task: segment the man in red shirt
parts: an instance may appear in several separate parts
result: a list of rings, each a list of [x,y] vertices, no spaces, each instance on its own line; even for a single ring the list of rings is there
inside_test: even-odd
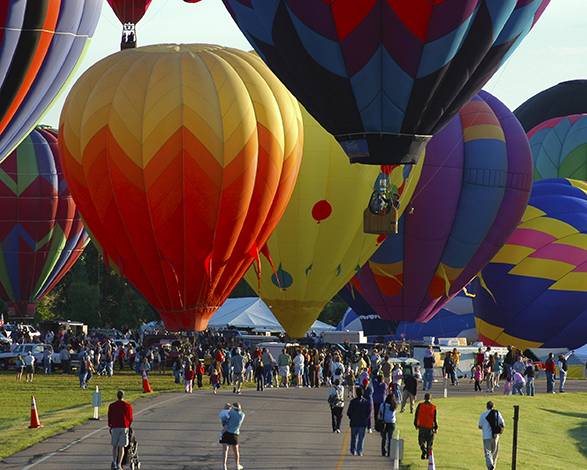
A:
[[[108,414],[108,425],[110,429],[111,439],[113,450],[113,455],[112,470],[123,470],[122,463],[124,455],[124,449],[129,443],[129,432],[133,419],[133,413],[132,406],[127,401],[123,400],[124,395],[124,391],[120,390],[117,393],[118,400],[109,405]]]

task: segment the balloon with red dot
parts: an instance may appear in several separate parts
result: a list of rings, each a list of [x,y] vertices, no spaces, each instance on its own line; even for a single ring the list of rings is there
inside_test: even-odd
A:
[[[313,206],[312,211],[312,217],[319,223],[324,220],[328,218],[332,213],[332,206],[328,201],[324,200],[320,200]]]

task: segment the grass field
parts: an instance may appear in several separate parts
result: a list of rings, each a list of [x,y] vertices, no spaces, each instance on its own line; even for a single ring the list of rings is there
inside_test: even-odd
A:
[[[534,397],[517,396],[505,397],[501,395],[491,396],[497,409],[501,411],[506,422],[506,428],[501,438],[498,469],[511,469],[512,448],[513,404],[519,404],[520,411],[517,469],[522,470],[587,470],[587,392],[561,395],[538,395]],[[484,409],[488,396],[479,396],[471,397],[456,397],[445,399],[432,399],[438,408],[439,431],[436,437],[434,448],[435,461],[438,469],[455,470],[486,470],[482,449],[481,431],[477,429],[479,415]],[[417,443],[417,436],[413,424],[413,415],[404,412],[399,418],[400,437],[405,440],[405,463],[410,470],[427,469],[428,462],[420,460],[420,453]]]
[[[69,428],[87,421],[92,415],[91,398],[97,384],[101,390],[103,405],[99,413],[104,418],[108,403],[114,400],[117,389],[125,390],[127,399],[133,400],[143,395],[141,377],[129,371],[121,374],[117,371],[113,377],[94,376],[86,390],[80,389],[77,376],[58,373],[49,375],[35,374],[34,383],[16,382],[13,374],[4,373],[0,375],[0,458],[8,456]],[[171,375],[159,375],[155,373],[150,376],[150,381],[155,392],[180,391],[182,386],[175,384]],[[29,430],[31,399],[31,395],[35,396],[43,428]]]

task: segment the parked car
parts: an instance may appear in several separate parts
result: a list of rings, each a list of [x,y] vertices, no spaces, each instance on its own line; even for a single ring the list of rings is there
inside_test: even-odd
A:
[[[35,363],[38,368],[42,363],[44,354],[47,349],[51,352],[53,364],[60,365],[61,361],[61,356],[53,351],[53,347],[49,344],[37,343],[26,343],[24,344],[16,344],[10,352],[0,353],[0,366],[5,369],[13,368],[15,365],[17,356],[20,354],[23,356],[27,355],[30,350],[37,361]]]
[[[40,337],[41,333],[37,329],[31,325],[27,324],[20,324],[16,325],[12,324],[7,324],[3,326],[6,331],[11,333],[11,337],[13,331],[17,331],[28,332],[31,338]]]

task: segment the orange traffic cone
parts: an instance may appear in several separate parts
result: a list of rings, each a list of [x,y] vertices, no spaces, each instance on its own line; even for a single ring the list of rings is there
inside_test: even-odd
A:
[[[154,391],[153,390],[150,384],[147,376],[146,371],[143,371],[143,377],[142,375],[143,381],[143,392],[146,393],[151,393]]]
[[[42,427],[42,425],[40,421],[37,409],[35,397],[33,396],[32,395],[31,408],[31,413],[30,424],[29,428],[37,428]]]
[[[435,463],[435,462],[432,449],[429,452],[429,461],[428,470],[436,470]]]

